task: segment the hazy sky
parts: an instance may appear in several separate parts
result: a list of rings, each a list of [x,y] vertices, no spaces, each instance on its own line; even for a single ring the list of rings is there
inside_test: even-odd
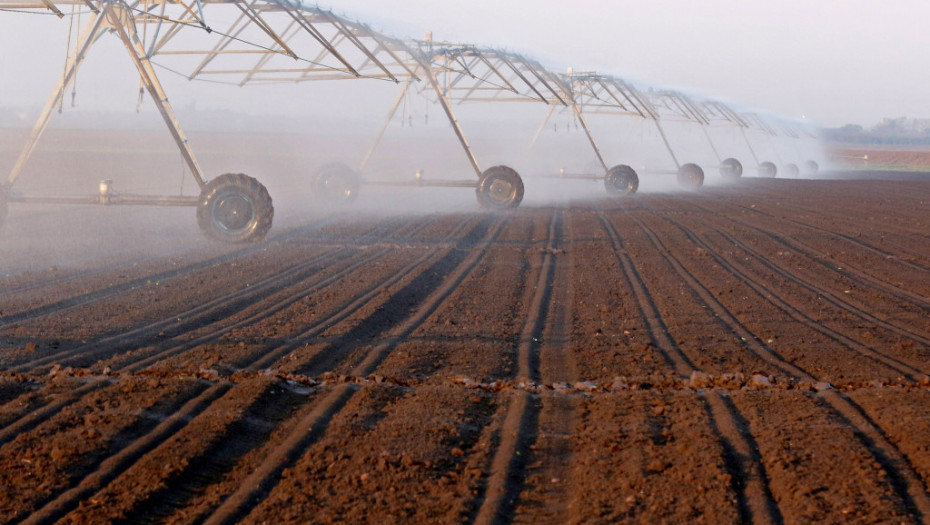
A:
[[[504,47],[532,56],[554,70],[596,70],[662,87],[677,88],[829,126],[852,122],[870,126],[886,116],[930,117],[930,0],[560,0],[471,0],[467,2],[444,2],[440,0],[403,0],[375,2],[368,0],[330,0],[319,5],[370,23],[375,29],[399,36],[422,38],[429,29],[436,39]],[[42,105],[61,69],[67,23],[50,18],[0,12],[0,105]],[[105,71],[133,71],[124,58],[100,67]]]

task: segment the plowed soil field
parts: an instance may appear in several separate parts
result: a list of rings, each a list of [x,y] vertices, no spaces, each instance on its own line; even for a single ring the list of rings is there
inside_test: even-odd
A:
[[[526,205],[510,213],[484,213],[471,205],[444,211],[388,213],[311,210],[280,214],[267,240],[253,246],[204,242],[193,226],[193,211],[176,220],[172,210],[12,207],[0,242],[0,522],[247,523],[618,523],[927,523],[930,516],[930,181],[744,179],[731,186],[709,186],[697,192],[653,191],[615,200],[600,196]],[[123,223],[124,217],[150,217],[142,228]]]

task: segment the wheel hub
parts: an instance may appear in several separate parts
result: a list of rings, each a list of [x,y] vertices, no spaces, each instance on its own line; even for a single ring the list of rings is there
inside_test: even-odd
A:
[[[512,184],[504,180],[496,180],[490,185],[488,194],[491,200],[495,202],[495,203],[504,204],[512,200],[514,193],[514,188]]]
[[[218,228],[228,232],[233,232],[242,230],[248,227],[254,217],[254,209],[252,201],[244,195],[238,194],[224,197],[217,202],[214,215],[214,222]]]

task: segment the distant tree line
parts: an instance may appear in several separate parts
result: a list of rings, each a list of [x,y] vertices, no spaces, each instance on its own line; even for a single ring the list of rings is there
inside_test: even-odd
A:
[[[903,117],[894,119],[886,118],[880,123],[867,129],[857,124],[849,124],[836,128],[826,128],[822,130],[823,139],[829,142],[860,144],[908,145],[930,145],[930,119],[911,119]]]

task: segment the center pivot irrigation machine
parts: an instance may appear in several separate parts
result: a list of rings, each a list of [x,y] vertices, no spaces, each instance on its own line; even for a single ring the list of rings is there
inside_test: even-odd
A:
[[[694,163],[680,164],[659,120],[684,117],[703,126],[723,117],[738,126],[749,144],[744,129],[759,128],[730,110],[723,116],[707,117],[698,106],[682,97],[651,98],[618,78],[592,73],[557,75],[522,55],[493,49],[421,40],[401,40],[373,31],[369,26],[293,0],[0,0],[0,10],[52,14],[69,19],[68,55],[63,72],[5,183],[0,184],[0,225],[6,217],[8,203],[123,204],[196,207],[198,224],[207,236],[230,242],[260,241],[271,228],[274,211],[269,191],[257,180],[244,174],[230,173],[208,179],[197,160],[156,73],[156,65],[194,80],[222,81],[239,85],[345,79],[374,79],[400,84],[400,90],[381,129],[355,169],[343,164],[324,165],[311,184],[316,193],[332,200],[353,200],[363,183],[377,183],[362,176],[394,115],[412,88],[441,106],[477,178],[464,180],[425,180],[418,171],[413,180],[387,183],[473,188],[482,207],[511,208],[519,206],[524,194],[523,180],[513,168],[499,164],[483,170],[452,108],[464,102],[537,102],[550,106],[546,121],[558,107],[571,112],[582,125],[603,173],[575,177],[603,179],[609,193],[634,193],[640,183],[636,171],[624,163],[609,167],[584,115],[589,114],[617,114],[653,120],[684,186],[697,187],[703,183],[703,170]],[[148,195],[116,193],[108,180],[100,183],[97,193],[83,196],[31,195],[14,191],[14,186],[92,46],[108,33],[119,39],[139,75],[141,88],[148,92],[168,128],[199,190],[199,195]],[[72,45],[71,28],[75,21],[81,27]],[[738,161],[728,169],[743,172]],[[734,158],[721,161],[722,170]]]
[[[320,193],[334,199],[352,200],[362,183],[387,185],[408,184],[435,186],[475,188],[479,204],[491,208],[512,208],[518,206],[523,199],[524,187],[522,179],[513,168],[501,165],[482,170],[477,157],[452,107],[467,102],[530,102],[566,106],[571,102],[558,78],[536,62],[518,54],[475,46],[433,42],[428,40],[410,42],[411,55],[417,57],[417,62],[410,67],[413,73],[403,84],[389,111],[382,127],[355,170],[344,164],[334,164],[323,167],[317,177],[315,186]],[[478,179],[456,180],[426,180],[418,171],[413,182],[388,182],[365,179],[361,176],[408,93],[420,79],[424,79],[416,89],[423,95],[431,94],[442,108]]]

